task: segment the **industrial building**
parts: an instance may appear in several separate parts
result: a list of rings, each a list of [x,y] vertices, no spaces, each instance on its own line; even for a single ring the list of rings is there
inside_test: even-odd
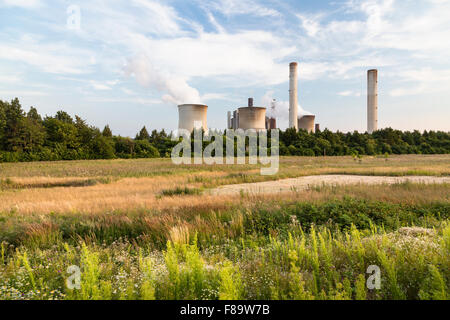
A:
[[[187,130],[191,132],[195,129],[203,128],[204,131],[208,131],[207,120],[207,114],[208,106],[205,105],[193,104],[178,105],[179,115],[179,129],[183,129]]]
[[[368,71],[368,78],[367,85],[368,83],[367,94],[367,113],[368,119],[367,130],[369,134],[372,134],[373,132],[378,130],[378,70],[374,69]]]
[[[298,130],[298,62],[294,62],[290,64],[290,77],[289,75],[290,80],[289,93],[289,127]]]
[[[245,130],[252,129],[257,131],[275,129],[277,128],[277,120],[274,115],[276,114],[276,101],[273,100],[269,114],[271,116],[266,116],[267,111],[266,107],[262,107],[254,106],[254,99],[249,97],[247,106],[236,109],[227,113],[227,129],[241,129]],[[316,115],[304,115],[299,117],[298,112],[299,107],[298,96],[298,62],[293,62],[289,64],[289,128],[295,128],[295,130],[304,129],[311,133],[320,132],[320,125],[315,123]],[[201,127],[206,131],[208,130],[207,121],[207,112],[208,106],[196,104],[185,104],[179,106],[179,129],[184,129],[191,131],[195,128]],[[367,132],[372,133],[378,129],[378,69],[368,70],[367,77]]]
[[[277,129],[277,123],[276,118],[272,117],[266,117],[266,129],[268,130]]]
[[[310,133],[314,133],[315,131],[315,115],[304,115],[298,119],[298,128],[301,129],[308,131]]]
[[[321,131],[320,128],[320,124],[315,124],[315,132],[320,132]]]
[[[259,131],[266,129],[266,107],[261,107],[253,106],[253,98],[248,98],[248,106],[239,108],[233,112],[233,116],[234,117],[230,118],[232,112],[228,112],[228,128],[236,130],[239,129],[247,130],[251,129]]]
[[[253,129],[258,131],[259,130],[266,130],[266,108],[261,107],[247,106],[249,107],[238,108],[239,120],[239,124],[238,128],[245,130]]]

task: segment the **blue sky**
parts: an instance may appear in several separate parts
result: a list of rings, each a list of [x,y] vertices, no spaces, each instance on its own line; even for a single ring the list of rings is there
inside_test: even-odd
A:
[[[345,131],[366,131],[366,70],[373,68],[379,69],[379,126],[408,130],[419,129],[450,130],[450,0],[339,0],[335,1],[225,0],[172,0],[100,0],[82,1],[0,0],[0,99],[9,100],[18,96],[25,110],[34,105],[41,114],[52,115],[60,109],[79,115],[100,128],[109,123],[115,134],[133,136],[144,125],[151,129],[176,129],[178,120],[176,105],[180,103],[204,103],[209,106],[208,123],[211,128],[226,128],[226,111],[245,105],[248,97],[254,97],[257,105],[267,106],[273,98],[278,99],[277,114],[282,129],[288,124],[288,89],[289,61],[300,61],[299,101],[302,109],[314,113],[323,128]]]

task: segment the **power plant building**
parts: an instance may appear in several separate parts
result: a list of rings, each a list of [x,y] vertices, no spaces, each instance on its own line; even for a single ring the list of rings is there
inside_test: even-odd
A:
[[[305,115],[298,119],[298,128],[301,129],[308,131],[310,133],[314,133],[315,131],[315,116],[313,115]]]
[[[179,113],[179,129],[183,129],[187,130],[191,132],[195,129],[203,128],[204,131],[208,131],[207,120],[207,112],[208,106],[205,105],[193,104],[178,105]]]
[[[252,129],[257,131],[264,130],[271,130],[277,128],[277,120],[274,115],[277,114],[276,109],[276,100],[273,100],[269,113],[265,107],[254,106],[254,98],[248,98],[248,107],[242,107],[232,111],[227,112],[227,129],[231,129],[236,130],[240,129],[247,130]],[[315,124],[315,115],[310,115],[298,116],[299,108],[298,85],[298,62],[293,62],[289,64],[289,128],[302,129],[312,133],[321,131],[319,123]],[[178,106],[179,110],[179,129],[184,129],[191,131],[195,128],[202,128],[208,132],[207,119],[207,112],[208,106],[199,104],[184,104]],[[378,70],[372,69],[367,71],[367,128],[368,134],[378,130]]]
[[[321,131],[320,128],[320,124],[316,123],[318,124],[315,124],[315,132],[317,132]]]
[[[238,129],[248,130],[251,129],[259,131],[266,129],[266,108],[253,106],[254,98],[248,98],[248,107],[243,107],[233,111],[233,118],[230,120],[231,124],[231,129],[237,130]]]
[[[368,119],[367,130],[369,134],[372,134],[373,132],[378,130],[378,71],[375,69],[368,71],[368,77],[367,100],[367,115]]]
[[[265,123],[266,115],[266,108],[260,107],[244,107],[238,109],[239,117],[239,129],[247,130],[251,129],[258,130],[265,130],[266,126],[266,121]]]
[[[276,118],[272,117],[266,117],[266,129],[268,130],[277,129],[277,125]]]
[[[290,69],[289,104],[289,127],[298,130],[298,121],[297,123],[298,115],[298,63],[294,62],[290,64]]]

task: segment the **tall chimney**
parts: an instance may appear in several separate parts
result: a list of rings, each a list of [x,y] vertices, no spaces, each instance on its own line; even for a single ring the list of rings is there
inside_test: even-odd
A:
[[[248,107],[253,107],[253,100],[254,102],[253,98],[248,98]]]
[[[232,112],[228,111],[227,116],[227,129],[232,129],[232,120],[231,122],[232,118],[231,113]]]
[[[378,130],[378,71],[375,69],[368,71],[368,90],[367,88],[368,100],[367,110],[368,116],[368,125],[367,130],[369,134],[372,134],[373,132]]]
[[[289,127],[298,130],[298,63],[294,62],[290,64],[290,80],[289,101]]]

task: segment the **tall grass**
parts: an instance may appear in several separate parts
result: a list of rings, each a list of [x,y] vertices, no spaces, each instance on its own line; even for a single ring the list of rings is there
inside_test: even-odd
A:
[[[448,230],[448,224],[444,224],[433,232],[429,229],[409,228],[412,232],[407,233],[403,231],[389,232],[360,231],[353,227],[348,232],[333,231],[325,227],[311,227],[308,234],[296,225],[288,237],[272,237],[264,239],[245,238],[240,241],[232,241],[222,246],[210,246],[199,249],[195,235],[189,243],[176,243],[169,241],[164,251],[155,251],[143,246],[136,246],[126,241],[119,241],[110,246],[82,243],[76,246],[64,245],[65,249],[29,250],[22,248],[9,253],[9,258],[0,268],[0,299],[16,298],[12,293],[21,292],[24,298],[38,299],[45,297],[64,299],[295,299],[303,300],[318,299],[346,300],[355,299],[448,299],[449,259],[444,237]],[[63,269],[69,263],[79,263],[82,271],[80,290],[69,290],[63,284],[69,275],[56,272]],[[369,265],[378,265],[381,269],[381,290],[369,290],[365,285],[366,275],[365,271]],[[55,258],[53,263],[45,266],[45,259],[51,256]],[[45,287],[43,283],[51,283],[51,287]]]

